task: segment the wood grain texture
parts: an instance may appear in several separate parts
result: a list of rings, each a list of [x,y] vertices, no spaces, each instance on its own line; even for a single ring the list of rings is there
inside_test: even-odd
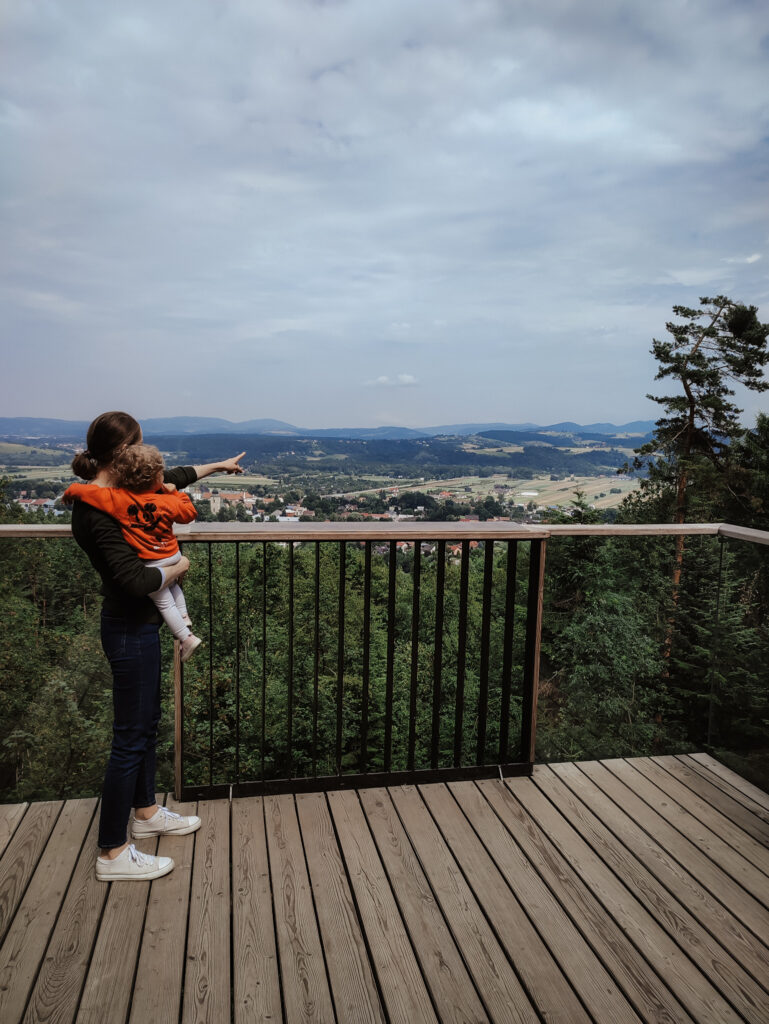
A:
[[[685,761],[690,760],[696,763],[701,769],[723,781],[728,787],[727,791],[734,791],[750,800],[750,805],[758,804],[764,811],[769,811],[769,794],[746,780],[713,757],[703,753],[695,753],[680,757]]]
[[[740,802],[706,779],[695,769],[684,764],[675,756],[650,758],[652,763],[661,767],[685,790],[676,785],[664,790],[676,799],[685,799],[687,809],[712,830],[716,831],[744,856],[763,871],[769,874],[769,812],[751,811]],[[690,790],[691,797],[687,796],[686,790]],[[746,841],[743,833],[751,839]]]
[[[415,787],[408,786],[390,790],[390,795],[419,857],[457,944],[460,949],[491,1019],[496,1024],[537,1024],[539,1018],[471,889]]]
[[[2,942],[12,921],[27,885],[34,871],[63,805],[61,802],[42,802],[31,805],[19,823],[0,861],[0,942]]]
[[[679,1024],[693,1020],[635,948],[625,934],[554,846],[545,836],[531,817],[504,785],[480,784],[481,791],[504,823],[511,830],[526,855],[574,921],[643,1020],[660,1024]]]
[[[581,762],[578,768],[637,822],[643,822],[643,829],[654,841],[659,843],[678,864],[693,875],[704,889],[737,917],[741,926],[758,938],[769,953],[769,916],[764,908],[752,895],[725,873],[689,838],[676,829],[663,815],[661,805],[655,808],[607,768],[605,762]],[[634,784],[647,794],[651,800],[660,800],[660,794],[643,776],[638,776]]]
[[[677,755],[677,759],[683,764],[696,770],[711,783],[755,813],[764,821],[769,820],[769,795],[743,779],[728,768],[708,755],[702,754],[693,754],[689,755]]]
[[[236,799],[232,805],[232,892],[234,961],[234,1011],[236,1024],[249,1024],[253,1021],[280,1021],[282,1016],[279,973],[272,905],[272,896],[266,838],[263,799],[258,797],[249,799]]]
[[[189,906],[190,880],[196,833],[184,836],[164,836],[159,839],[157,850],[158,856],[170,856],[175,862],[174,870],[167,876],[151,884],[134,987],[129,1021],[133,1024],[176,1024],[179,1018]],[[197,814],[197,804],[179,804],[170,796],[165,803],[170,809],[182,815]]]
[[[675,780],[652,762],[642,758],[630,762],[614,759],[603,761],[609,770],[628,785],[646,802],[708,856],[724,872],[740,884],[767,908],[769,904],[769,887],[766,874],[743,856],[738,848],[744,848],[750,837],[737,835],[738,830],[727,827],[729,843],[716,830],[725,819],[714,811],[710,827],[688,809],[690,796],[692,804],[696,803],[696,796],[683,792],[674,785]],[[668,794],[673,788],[683,802]]]
[[[517,780],[508,780],[507,784],[513,793],[614,919],[656,970],[664,975],[674,994],[694,1018],[717,1021],[721,1024],[736,1024],[741,1018],[720,994],[681,952],[677,944],[636,898],[634,880],[628,880],[627,887],[580,836],[571,823],[565,819],[539,790],[529,784],[527,788],[517,785]],[[670,963],[676,963],[676,971],[670,971]]]
[[[19,804],[6,804],[0,805],[0,858],[8,845],[17,827],[29,806],[28,802]]]
[[[96,799],[66,801],[54,827],[49,842],[39,860],[0,950],[0,1021],[18,1021],[22,1016],[40,964],[52,932],[83,842],[91,821],[96,804]]]
[[[769,961],[769,951],[744,926],[737,915],[708,892],[699,879],[686,868],[682,863],[640,826],[646,823],[643,807],[628,806],[626,810],[616,803],[578,765],[562,764],[548,766],[565,785],[591,809],[622,845],[637,857],[668,891],[676,893],[693,915],[721,944],[725,949],[757,982],[766,985],[766,966]],[[611,780],[612,776],[598,764],[598,771]],[[617,790],[622,786],[615,779]]]
[[[458,783],[448,786],[476,832],[483,837],[485,847],[531,919],[535,920],[539,934],[594,1018],[624,1024],[638,1024],[640,1019],[630,1003],[559,902],[534,868],[484,795],[505,788],[501,780],[489,784],[482,790],[473,783]]]
[[[203,823],[196,834],[191,883],[188,937],[185,965],[182,1024],[230,1024],[230,955],[229,802],[223,801],[202,801],[197,809]]]
[[[298,795],[296,799],[298,817],[305,841],[305,849],[318,919],[335,1007],[339,1019],[360,1022],[379,1022],[385,1020],[355,905],[336,838],[326,798],[322,793]]]
[[[386,790],[371,789],[359,792],[361,803],[368,820],[383,863],[439,1016],[441,1022],[487,1022],[488,1018],[424,873]]]
[[[491,924],[531,998],[544,1016],[555,1021],[568,1021],[572,1024],[588,1022],[590,1018],[549,950],[483,844],[471,827],[451,793],[445,786],[424,786],[419,789],[444,838],[452,850],[479,903],[483,906]]]
[[[167,881],[168,876],[154,883],[147,881],[120,881],[102,884],[109,889],[81,999],[77,1019],[78,1024],[120,1024],[127,1020],[150,886]],[[157,847],[157,839],[148,839],[134,844],[143,852],[154,855]]]
[[[646,867],[623,846],[603,823],[552,771],[537,772],[537,783],[555,806],[564,814],[579,833],[625,883],[639,902],[689,957],[702,974],[751,1024],[764,1024],[769,1016],[769,996],[717,940],[702,926],[677,897],[682,892],[680,888],[671,892],[665,889]]]
[[[99,820],[97,810],[84,842],[64,902],[23,1019],[24,1024],[70,1024],[76,1017],[84,980],[88,971],[95,938],[110,887],[97,880],[95,873]]]
[[[335,1018],[306,865],[294,800],[292,795],[265,797],[265,813],[279,955],[287,1022],[333,1022]]]
[[[345,859],[385,1005],[391,1024],[406,1024],[438,1021],[409,939],[358,799],[356,792],[333,792],[327,796]]]

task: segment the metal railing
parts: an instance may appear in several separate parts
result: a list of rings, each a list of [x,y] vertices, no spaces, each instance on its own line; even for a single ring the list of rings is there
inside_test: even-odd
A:
[[[721,524],[645,525],[551,525],[528,527],[507,523],[197,524],[176,529],[194,568],[185,585],[209,651],[182,668],[175,653],[175,781],[177,798],[391,784],[530,773],[534,764],[546,546],[549,539],[569,537],[666,537],[682,534],[769,544],[769,533]],[[50,525],[0,526],[0,538],[65,537],[70,527]]]

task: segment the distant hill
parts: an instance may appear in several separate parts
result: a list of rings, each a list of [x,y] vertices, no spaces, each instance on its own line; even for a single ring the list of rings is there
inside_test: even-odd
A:
[[[615,436],[648,434],[654,428],[654,421],[636,421],[622,425],[599,423],[582,426],[568,421],[543,427],[532,423],[507,424],[498,422],[451,424],[420,429],[392,426],[372,428],[304,428],[274,419],[257,419],[241,422],[234,422],[214,417],[170,417],[142,419],[142,425],[146,437],[226,434],[355,439],[366,440],[401,440],[440,436],[470,436],[492,431],[533,432],[549,432],[585,436],[590,433]],[[78,440],[84,437],[88,426],[87,421],[71,421],[48,418],[20,417],[0,417],[0,437],[34,439]]]

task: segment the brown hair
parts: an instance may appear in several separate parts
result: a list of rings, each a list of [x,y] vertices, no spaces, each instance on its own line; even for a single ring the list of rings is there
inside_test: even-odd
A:
[[[71,466],[73,473],[85,480],[91,480],[96,476],[100,469],[110,464],[120,450],[126,446],[135,444],[141,437],[141,427],[133,417],[124,412],[113,411],[101,414],[90,425],[87,434],[87,448],[73,459]]]
[[[115,486],[139,492],[154,489],[158,475],[163,473],[164,463],[160,450],[153,446],[139,443],[130,445],[119,452],[113,461],[111,468],[113,479]]]

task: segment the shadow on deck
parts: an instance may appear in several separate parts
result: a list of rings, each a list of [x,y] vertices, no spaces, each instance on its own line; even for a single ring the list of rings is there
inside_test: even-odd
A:
[[[96,800],[76,800],[0,807],[0,1019],[3,1023],[69,1021],[150,1024],[183,1021],[404,1021],[586,1022],[677,1021],[766,1023],[769,1018],[769,797],[705,755],[540,766],[527,778],[202,802],[196,806],[204,824],[195,837],[161,839],[158,852],[175,857],[177,869],[156,883],[98,883],[94,876]],[[137,844],[152,853],[158,843]]]

